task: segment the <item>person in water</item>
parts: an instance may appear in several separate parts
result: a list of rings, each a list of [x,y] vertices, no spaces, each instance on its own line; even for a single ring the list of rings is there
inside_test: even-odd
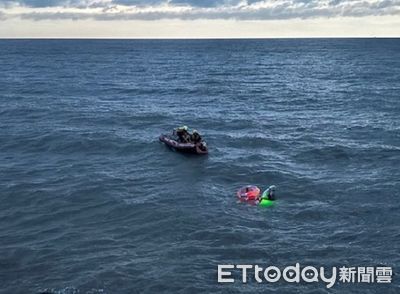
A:
[[[186,126],[181,126],[183,127],[179,127],[176,131],[176,135],[177,135],[180,142],[183,143],[189,143],[190,141],[190,137],[191,137],[188,131],[188,127]]]
[[[192,135],[190,137],[191,142],[195,144],[197,144],[201,142],[202,140],[201,136],[200,135],[197,130],[193,130]]]
[[[276,186],[274,185],[272,185],[261,195],[260,200],[261,202],[264,199],[271,200],[269,201],[274,201],[275,199],[275,194]]]

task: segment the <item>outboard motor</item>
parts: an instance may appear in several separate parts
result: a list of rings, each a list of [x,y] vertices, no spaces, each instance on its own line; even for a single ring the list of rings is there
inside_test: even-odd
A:
[[[203,151],[206,151],[207,150],[207,146],[206,142],[202,142],[199,144],[199,148]]]

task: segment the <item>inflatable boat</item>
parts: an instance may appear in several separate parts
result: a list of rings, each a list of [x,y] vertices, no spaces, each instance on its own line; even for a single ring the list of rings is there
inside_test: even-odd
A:
[[[168,135],[160,135],[159,140],[169,147],[177,151],[185,153],[198,154],[208,154],[208,149],[206,143],[203,141],[199,143],[196,144],[192,143],[183,143],[179,142],[177,137]]]

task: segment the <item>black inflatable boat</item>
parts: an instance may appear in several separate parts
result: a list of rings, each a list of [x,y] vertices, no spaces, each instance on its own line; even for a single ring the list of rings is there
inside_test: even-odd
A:
[[[177,137],[168,135],[161,135],[158,139],[169,147],[176,150],[177,151],[185,153],[198,154],[208,154],[208,149],[206,143],[203,141],[199,143],[196,144],[192,143],[183,143],[179,142]]]

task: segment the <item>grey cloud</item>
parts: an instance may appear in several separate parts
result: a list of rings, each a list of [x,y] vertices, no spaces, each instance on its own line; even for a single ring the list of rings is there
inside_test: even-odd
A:
[[[35,20],[50,19],[93,19],[106,21],[107,20],[148,20],[171,19],[193,20],[196,19],[227,19],[250,20],[273,20],[299,18],[303,19],[321,17],[351,16],[355,17],[385,15],[400,15],[400,0],[385,0],[374,2],[343,0],[333,0],[325,3],[329,5],[321,5],[321,1],[313,0],[291,0],[279,2],[271,1],[277,6],[248,9],[250,5],[261,1],[247,0],[247,6],[235,6],[240,0],[221,0],[217,1],[207,0],[203,1],[191,0],[170,0],[168,4],[175,5],[184,4],[191,7],[191,10],[181,11],[165,11],[161,10],[155,11],[140,11],[116,12],[111,9],[113,5],[120,4],[130,6],[134,5],[139,7],[143,7],[165,3],[165,0],[152,0],[148,1],[140,0],[114,0],[111,4],[98,2],[94,5],[104,8],[102,13],[96,13],[83,10],[79,13],[72,13],[61,9],[56,13],[33,11],[29,13],[23,13],[18,16],[22,18]],[[82,0],[70,1],[42,1],[24,0],[24,2],[42,2],[42,6],[45,2],[63,3],[69,2],[69,5],[84,5],[90,2]]]
[[[38,7],[36,8],[43,7],[52,7],[66,4],[67,1],[59,0],[16,0],[14,1],[8,0],[4,1],[3,1],[7,6],[13,4],[18,4],[22,6],[33,7]]]
[[[7,18],[6,14],[0,11],[0,21],[6,20]]]
[[[88,1],[82,0],[5,0],[0,2],[0,6],[2,2],[5,3],[12,4],[12,3],[30,7],[53,7],[58,6],[81,7],[87,5]],[[168,2],[171,4],[183,5],[187,5],[195,7],[216,7],[229,4],[231,5],[239,2],[241,0],[169,0]],[[111,4],[117,4],[131,6],[133,5],[142,7],[159,4],[167,2],[167,0],[112,0]],[[100,6],[101,1],[98,1]]]
[[[165,1],[161,0],[113,0],[112,3],[113,4],[118,4],[131,6],[134,5],[143,7],[148,6],[159,4],[160,4],[167,1],[163,0]]]
[[[81,5],[87,2],[84,0],[4,0],[0,0],[0,7],[10,7],[14,4],[15,5],[16,4],[22,6],[35,8],[54,7],[60,6],[69,7],[76,7],[83,6]]]
[[[221,5],[226,4],[224,1],[206,0],[171,0],[170,3],[175,4],[181,4],[189,5],[195,7],[217,7]]]

